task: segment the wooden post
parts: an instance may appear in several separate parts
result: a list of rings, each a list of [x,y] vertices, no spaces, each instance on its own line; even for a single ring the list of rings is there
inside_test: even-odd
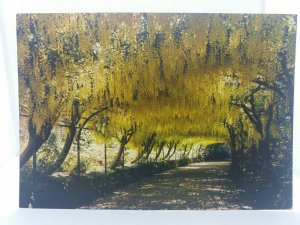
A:
[[[107,175],[107,146],[105,141],[104,148],[104,158],[105,158],[104,162],[105,166],[105,179]]]
[[[125,154],[126,148],[125,146],[123,151],[122,158],[122,176],[123,184],[125,184],[125,170],[124,172],[125,166]]]
[[[33,163],[32,174],[33,188],[34,189],[35,189],[36,183],[36,169],[37,165],[35,164],[37,164],[37,160],[36,153],[34,153],[33,156]]]
[[[123,173],[124,175],[125,161],[125,153],[126,149],[125,147],[122,155],[122,167]]]
[[[107,147],[106,142],[105,140],[104,149],[104,168],[105,166],[104,170],[105,168],[104,179],[104,192],[106,195],[107,191]]]
[[[80,176],[80,135],[77,135],[77,174],[79,178]]]

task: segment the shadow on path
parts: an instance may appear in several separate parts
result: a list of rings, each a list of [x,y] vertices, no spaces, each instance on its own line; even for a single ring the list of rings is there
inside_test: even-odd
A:
[[[135,182],[120,190],[115,192],[111,195],[101,198],[88,205],[80,208],[105,209],[193,209],[252,209],[251,202],[244,189],[238,187],[236,182],[233,182],[229,176],[230,162],[202,162],[200,163],[195,163],[185,167],[181,167]]]

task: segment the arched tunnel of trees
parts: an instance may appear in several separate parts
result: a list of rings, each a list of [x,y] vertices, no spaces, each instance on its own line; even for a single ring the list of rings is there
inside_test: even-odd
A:
[[[229,173],[233,181],[246,188],[253,188],[251,196],[255,201],[268,192],[268,204],[260,207],[257,202],[252,208],[291,208],[293,102],[296,19],[294,15],[164,14],[137,13],[133,14],[18,14],[17,26],[20,115],[20,183],[20,206],[29,207],[75,208],[88,203],[96,196],[103,196],[134,181],[178,167],[208,161],[231,161]]]

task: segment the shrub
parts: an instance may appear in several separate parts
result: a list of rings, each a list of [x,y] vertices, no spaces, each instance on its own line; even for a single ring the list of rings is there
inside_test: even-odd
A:
[[[191,161],[189,158],[185,157],[183,158],[181,158],[178,162],[178,166],[184,166],[188,165]]]
[[[227,160],[231,160],[231,154],[229,150],[229,148],[226,144],[220,143],[215,143],[217,144],[212,144],[207,146],[203,154],[204,161],[218,161]]]

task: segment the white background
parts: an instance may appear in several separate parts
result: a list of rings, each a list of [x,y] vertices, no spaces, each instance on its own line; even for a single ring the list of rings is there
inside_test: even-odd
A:
[[[279,211],[173,211],[137,211],[115,210],[70,210],[18,209],[18,173],[19,169],[18,148],[18,105],[16,27],[16,13],[53,12],[176,12],[229,13],[288,13],[298,14],[300,7],[295,3],[299,1],[287,0],[189,0],[90,0],[44,0],[0,0],[0,224],[49,225],[70,224],[74,225],[113,224],[128,224],[132,225],[139,224],[170,224],[174,225],[181,224],[243,224],[248,225],[270,224],[274,225],[289,224],[298,224],[300,220],[299,192],[300,166],[296,164],[299,160],[300,141],[297,137],[299,133],[299,74],[299,47],[297,50],[295,85],[294,140],[294,205],[293,210]],[[299,46],[299,34],[296,41]]]

